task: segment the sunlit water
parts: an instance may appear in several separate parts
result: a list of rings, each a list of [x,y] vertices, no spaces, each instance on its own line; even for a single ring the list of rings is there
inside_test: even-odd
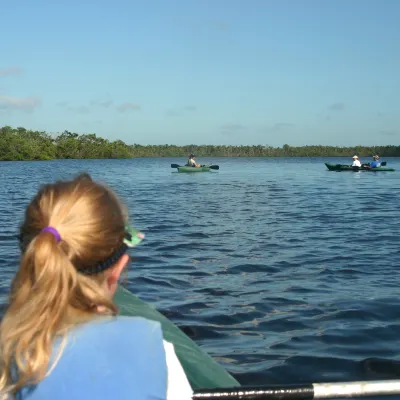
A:
[[[248,384],[286,383],[393,378],[392,370],[371,371],[363,360],[371,357],[397,359],[400,354],[399,242],[400,224],[400,159],[387,159],[388,166],[397,168],[399,172],[372,173],[368,172],[329,172],[322,162],[349,163],[349,159],[290,158],[286,159],[242,158],[200,159],[205,163],[211,161],[220,165],[219,172],[191,174],[176,173],[170,167],[171,163],[184,163],[183,159],[162,158],[156,159],[106,160],[67,160],[44,162],[0,162],[0,246],[1,294],[3,303],[19,257],[15,235],[26,205],[41,184],[87,171],[113,187],[129,207],[134,224],[145,232],[147,240],[132,253],[134,259],[130,268],[128,288],[140,297],[157,307],[243,383]]]

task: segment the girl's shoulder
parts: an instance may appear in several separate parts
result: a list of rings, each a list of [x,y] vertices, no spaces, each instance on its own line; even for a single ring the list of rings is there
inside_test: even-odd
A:
[[[53,345],[53,353],[48,376],[36,386],[23,389],[18,399],[41,400],[55,399],[64,400],[75,398],[86,398],[107,399],[111,398],[126,399],[146,399],[151,398],[164,400],[167,388],[167,367],[161,327],[159,323],[139,317],[111,317],[94,320],[80,325],[73,328],[63,337],[58,338]]]

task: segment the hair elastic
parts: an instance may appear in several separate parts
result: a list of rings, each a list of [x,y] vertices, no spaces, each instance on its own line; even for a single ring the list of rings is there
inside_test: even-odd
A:
[[[41,232],[48,232],[52,234],[55,238],[58,244],[61,240],[61,236],[58,231],[54,227],[48,226],[41,230]]]

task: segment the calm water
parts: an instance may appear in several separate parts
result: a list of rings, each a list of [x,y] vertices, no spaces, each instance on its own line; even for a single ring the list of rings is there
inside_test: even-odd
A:
[[[0,162],[0,241],[1,295],[4,300],[18,257],[15,235],[25,206],[40,184],[86,171],[112,186],[129,207],[134,224],[146,233],[146,242],[136,249],[130,270],[128,288],[145,300],[152,303],[178,325],[244,384],[286,383],[393,378],[392,370],[365,363],[366,358],[400,359],[400,277],[399,266],[400,172],[375,173],[329,172],[322,162],[349,163],[351,159],[298,159],[216,158],[198,160],[204,163],[212,161],[220,165],[219,173],[179,174],[170,168],[171,163],[184,163],[182,159],[159,159],[29,162]],[[400,169],[400,159],[387,159],[389,166]]]

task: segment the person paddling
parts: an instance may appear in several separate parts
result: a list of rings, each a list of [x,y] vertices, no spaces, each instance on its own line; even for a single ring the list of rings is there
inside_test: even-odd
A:
[[[186,166],[197,167],[201,167],[201,165],[196,163],[195,156],[192,152],[189,156]]]
[[[356,155],[354,155],[353,158],[353,162],[351,166],[354,167],[361,167],[361,163],[358,156]]]
[[[25,218],[20,228],[19,241],[22,255],[19,268],[13,280],[7,308],[0,327],[0,399],[9,395],[22,400],[110,399],[169,400],[175,399],[190,400],[193,392],[172,345],[164,340],[160,324],[140,317],[117,317],[118,309],[112,300],[121,274],[129,262],[128,249],[140,243],[145,236],[127,224],[127,213],[116,196],[109,188],[92,180],[88,174],[83,174],[74,179],[43,186],[26,209]]]
[[[374,155],[373,158],[373,160],[369,165],[370,168],[377,168],[381,167],[381,163],[379,159],[379,156],[378,155]]]

